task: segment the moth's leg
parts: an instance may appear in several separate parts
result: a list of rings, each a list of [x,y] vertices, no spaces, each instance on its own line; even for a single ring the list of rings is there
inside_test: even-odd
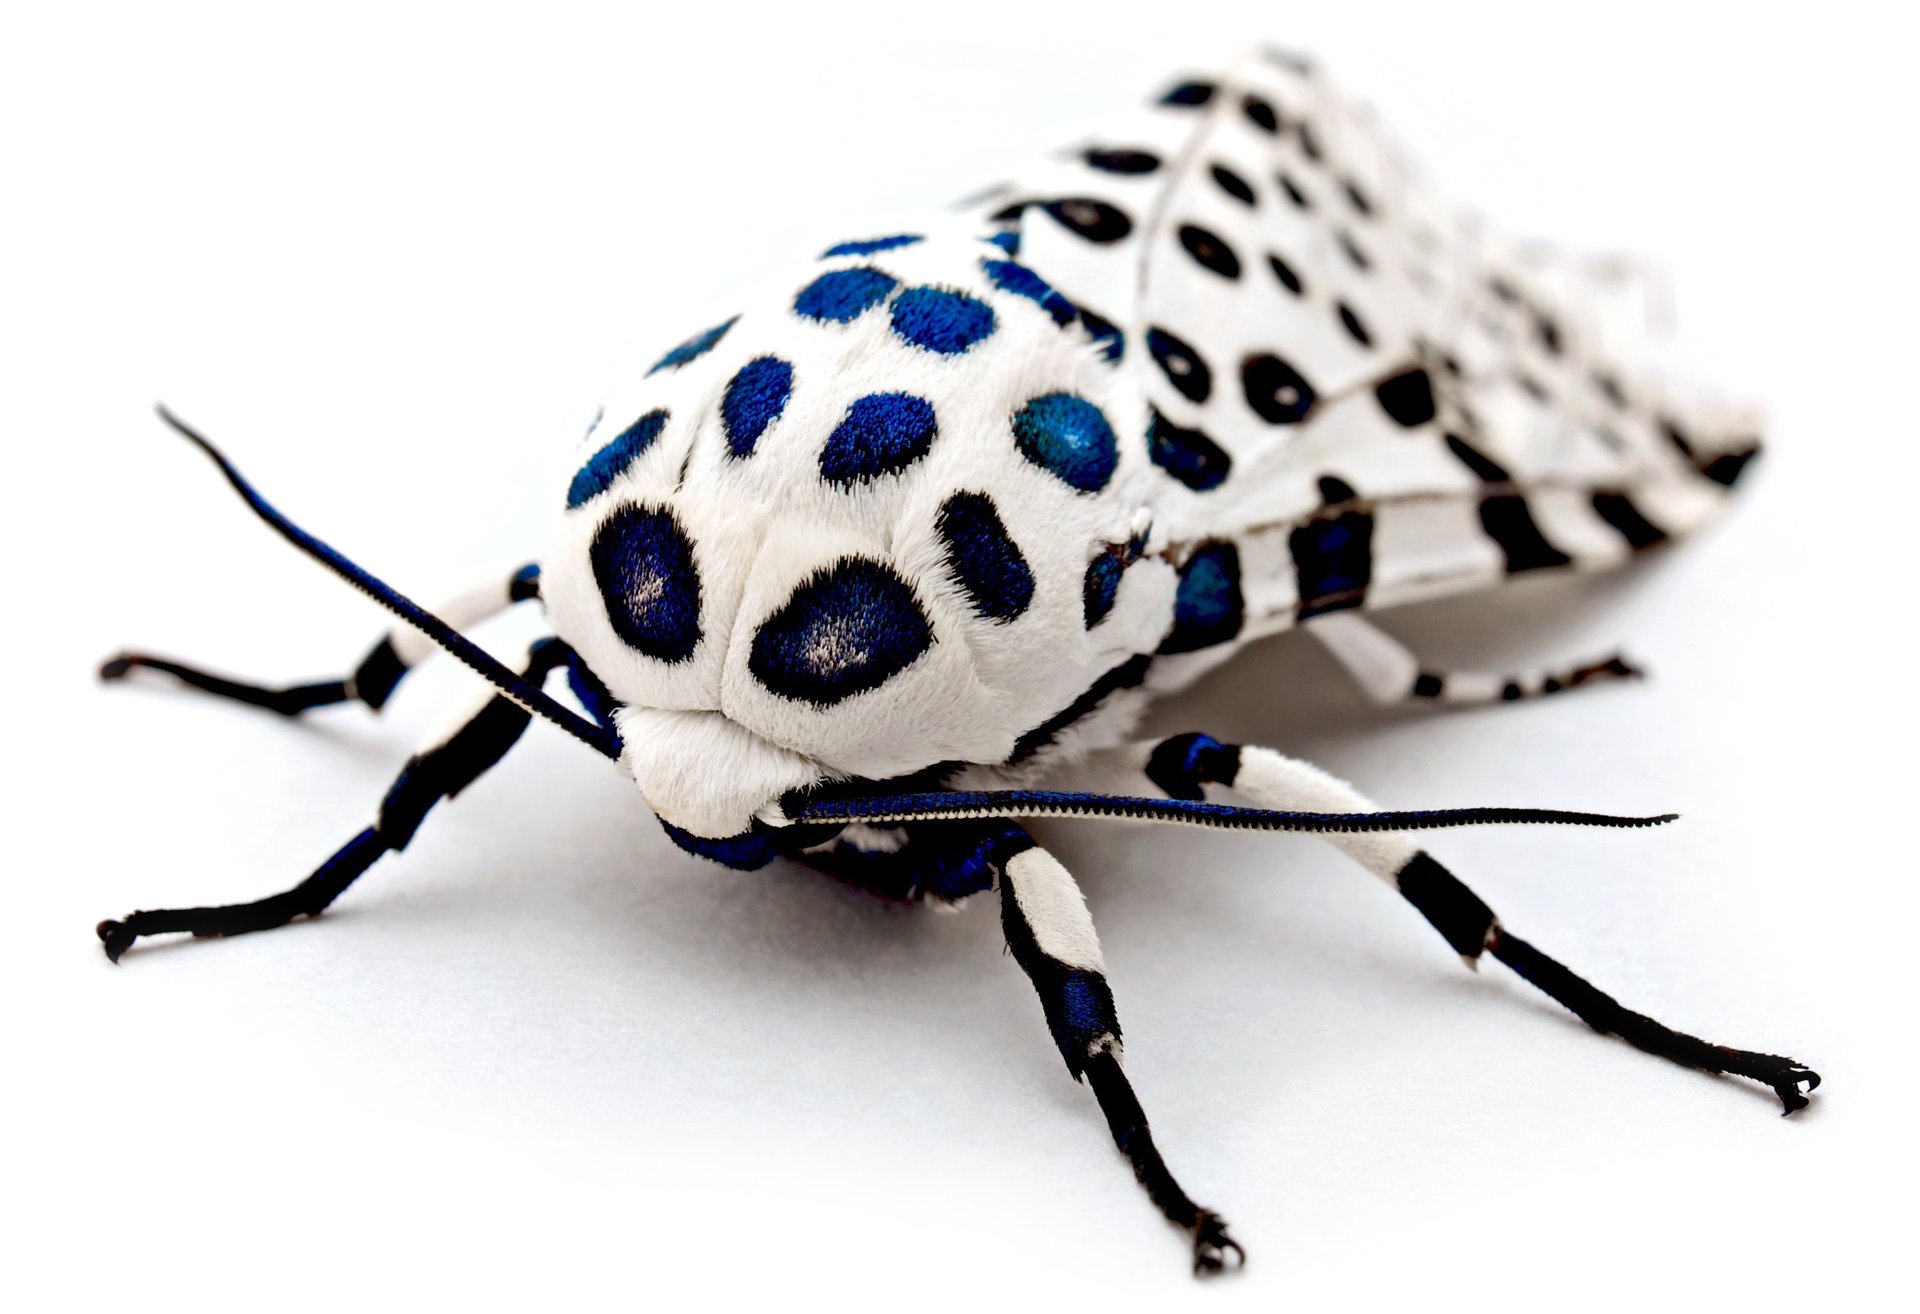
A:
[[[1642,676],[1642,672],[1617,654],[1600,660],[1500,675],[1477,672],[1443,672],[1423,666],[1414,653],[1359,614],[1335,611],[1306,621],[1303,629],[1321,642],[1374,703],[1389,705],[1417,699],[1464,705],[1508,701],[1557,693],[1601,681]]]
[[[1809,1103],[1801,1090],[1819,1086],[1819,1075],[1791,1058],[1724,1047],[1677,1031],[1628,1008],[1503,926],[1492,909],[1404,832],[1328,833],[1326,838],[1397,889],[1472,967],[1487,952],[1600,1032],[1615,1035],[1645,1051],[1692,1068],[1746,1077],[1772,1087],[1788,1114]],[[1346,783],[1316,767],[1266,748],[1226,746],[1204,735],[1188,734],[1165,740],[1150,750],[1145,774],[1174,798],[1203,799],[1206,784],[1225,786],[1266,808],[1333,813],[1377,811],[1377,806]]]
[[[248,903],[220,906],[137,911],[123,919],[102,921],[96,929],[109,958],[115,961],[141,936],[182,932],[204,937],[236,935],[281,926],[300,916],[318,916],[383,854],[405,848],[434,804],[455,796],[504,757],[528,725],[531,714],[510,699],[495,693],[451,730],[413,755],[383,798],[375,824],[356,835],[309,876],[291,889]],[[524,674],[536,685],[568,659],[571,650],[554,638],[534,643]]]
[[[1244,1251],[1228,1234],[1224,1220],[1193,1202],[1170,1173],[1151,1135],[1145,1115],[1122,1069],[1120,1031],[1097,937],[1082,895],[1067,869],[1022,831],[1014,830],[996,843],[991,860],[999,872],[1003,925],[1010,950],[1038,992],[1050,1030],[1075,1081],[1084,1078],[1092,1088],[1118,1147],[1131,1163],[1136,1176],[1162,1214],[1190,1236],[1195,1273],[1220,1271],[1231,1251],[1236,1264],[1244,1262]]]
[[[288,686],[263,686],[233,679],[163,657],[135,652],[123,652],[102,663],[99,674],[103,681],[121,680],[137,669],[157,670],[192,688],[292,717],[311,709],[356,700],[375,710],[381,709],[410,669],[439,648],[413,628],[401,625],[380,640],[352,673],[342,678]],[[486,620],[515,603],[539,597],[538,566],[530,564],[516,570],[504,580],[490,580],[448,599],[433,612],[458,630]]]

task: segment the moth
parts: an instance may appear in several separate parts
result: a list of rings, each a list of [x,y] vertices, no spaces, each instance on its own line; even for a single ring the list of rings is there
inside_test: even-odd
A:
[[[1752,417],[1650,370],[1618,325],[1618,284],[1589,261],[1505,237],[1444,199],[1365,110],[1298,56],[1257,52],[1215,76],[1182,81],[1101,138],[1048,160],[921,229],[840,242],[766,295],[620,379],[553,500],[555,528],[538,561],[426,611],[282,515],[206,440],[172,416],[268,525],[405,620],[343,679],[268,688],[140,652],[104,664],[108,681],[142,670],[290,716],[345,702],[380,709],[424,657],[445,648],[493,686],[469,718],[410,758],[367,826],[293,888],[249,904],[141,911],[97,927],[110,960],[153,934],[234,935],[319,915],[381,856],[404,849],[429,811],[500,761],[536,715],[559,726],[626,772],[676,845],[736,870],[796,860],[885,899],[950,904],[990,895],[1071,1077],[1086,1084],[1153,1205],[1187,1235],[1196,1272],[1238,1266],[1246,1255],[1218,1214],[1195,1203],[1168,1168],[1123,1068],[1122,1033],[1094,927],[1074,878],[1018,821],[1051,814],[1320,834],[1399,891],[1470,966],[1489,955],[1602,1032],[1685,1066],[1760,1081],[1794,1112],[1821,1078],[1792,1059],[1704,1042],[1631,1010],[1518,936],[1415,838],[1423,830],[1503,821],[1639,826],[1669,819],[1507,808],[1388,812],[1309,762],[1202,733],[1136,741],[1141,710],[1269,633],[1298,627],[1324,644],[1372,698],[1464,704],[1527,699],[1637,674],[1621,657],[1500,675],[1437,671],[1367,619],[1377,609],[1497,587],[1517,575],[1609,569],[1706,523],[1759,448]],[[516,671],[477,647],[462,630],[525,601],[543,606],[550,628]],[[562,676],[580,712],[546,691]]]

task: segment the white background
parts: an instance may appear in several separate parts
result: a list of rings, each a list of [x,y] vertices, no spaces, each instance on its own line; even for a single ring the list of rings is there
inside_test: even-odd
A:
[[[1296,1308],[1882,1308],[1909,1284],[1913,897],[1915,361],[1912,38],[1867,7],[1178,5],[799,6],[785,12],[557,6],[45,6],[0,31],[8,697],[1,1292],[15,1309],[495,1308],[1155,1304],[1204,1299]],[[1783,1122],[1765,1091],[1680,1070],[1590,1035],[1495,964],[1475,977],[1390,892],[1314,841],[1058,825],[1047,833],[1090,893],[1128,1030],[1129,1067],[1175,1170],[1246,1242],[1248,1272],[1202,1290],[1059,1062],[988,905],[947,917],[880,906],[793,867],[733,875],[673,850],[621,778],[544,729],[317,922],[234,941],[151,944],[109,968],[90,926],[136,907],[250,898],[289,884],[364,823],[409,746],[466,696],[447,668],[423,672],[381,720],[344,708],[301,725],[155,688],[96,688],[91,665],[126,642],[268,677],[343,672],[385,626],[371,606],[274,541],[146,410],[160,396],[216,436],[285,508],[411,593],[431,599],[536,550],[603,383],[732,310],[732,293],[840,238],[886,231],[1090,131],[1170,74],[1270,37],[1313,51],[1378,104],[1452,189],[1516,228],[1665,256],[1703,369],[1770,405],[1773,445],[1727,524],[1619,579],[1416,613],[1394,624],[1437,662],[1499,665],[1627,647],[1657,678],[1538,704],[1437,716],[1367,709],[1310,646],[1267,643],[1156,720],[1279,745],[1350,776],[1391,807],[1515,802],[1686,814],[1657,833],[1458,832],[1434,847],[1523,933],[1637,1006],[1717,1040],[1794,1053],[1828,1075],[1811,1111]]]

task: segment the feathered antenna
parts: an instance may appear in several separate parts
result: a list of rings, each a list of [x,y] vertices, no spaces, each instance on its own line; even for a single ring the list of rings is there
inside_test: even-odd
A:
[[[525,709],[553,723],[607,757],[617,760],[622,750],[617,733],[571,711],[472,642],[453,627],[297,525],[271,505],[210,441],[169,411],[163,404],[155,407],[161,420],[208,455],[251,509],[285,539],[421,632]]]

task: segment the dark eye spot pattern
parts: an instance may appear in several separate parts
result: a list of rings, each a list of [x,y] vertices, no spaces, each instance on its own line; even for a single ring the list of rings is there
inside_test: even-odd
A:
[[[934,407],[923,398],[907,393],[876,393],[857,398],[828,439],[819,459],[822,477],[831,483],[846,489],[903,470],[925,455],[938,431]]]
[[[933,287],[913,287],[904,292],[893,302],[890,312],[893,332],[908,343],[939,355],[959,355],[993,334],[996,324],[992,308],[983,302],[959,292]]]
[[[1147,438],[1149,454],[1154,464],[1192,491],[1203,492],[1215,489],[1226,480],[1231,468],[1230,457],[1202,431],[1180,427],[1168,420],[1156,410],[1152,412]]]
[[[1211,393],[1211,369],[1190,344],[1166,330],[1155,327],[1148,330],[1147,343],[1150,353],[1175,390],[1196,404],[1205,402]]]
[[[1283,192],[1295,207],[1303,211],[1312,209],[1311,200],[1288,174],[1281,172],[1276,175],[1276,180]]]
[[[910,586],[883,564],[853,556],[815,573],[756,631],[749,656],[749,670],[766,688],[783,697],[827,708],[859,693],[875,689],[912,664],[934,642],[931,627]]]
[[[789,363],[776,357],[762,356],[742,367],[728,383],[721,401],[721,417],[729,454],[736,459],[743,459],[753,454],[759,439],[770,425],[780,417],[791,395],[794,371]]]
[[[589,549],[590,564],[612,627],[623,642],[646,655],[672,664],[690,658],[699,641],[700,586],[690,542],[672,514],[628,505],[614,512],[600,527]]]
[[[1013,416],[1012,427],[1018,451],[1028,460],[1081,492],[1098,492],[1107,485],[1117,465],[1117,443],[1112,428],[1100,410],[1091,403],[1070,393],[1049,393],[1030,400]]]
[[[919,234],[899,234],[879,238],[841,242],[824,252],[822,258],[868,255],[915,244],[925,239]]]
[[[1303,375],[1285,360],[1270,354],[1257,354],[1243,361],[1241,373],[1244,392],[1248,404],[1262,420],[1274,425],[1293,425],[1303,420],[1315,404],[1316,392]]]
[[[1348,179],[1343,184],[1343,190],[1354,211],[1363,217],[1371,217],[1374,213],[1374,207],[1369,197],[1354,180]]]
[[[1412,428],[1431,422],[1437,414],[1431,379],[1426,369],[1416,368],[1393,376],[1375,387],[1375,396],[1382,408],[1390,418],[1403,427]]]
[[[1174,625],[1158,649],[1163,655],[1192,652],[1232,640],[1240,632],[1245,616],[1238,551],[1232,543],[1215,543],[1197,550],[1180,569],[1176,592]]]
[[[1177,231],[1178,240],[1191,257],[1203,267],[1226,279],[1239,279],[1241,268],[1238,257],[1222,238],[1210,231],[1197,225],[1182,224]]]
[[[672,349],[648,371],[649,375],[668,369],[676,369],[705,354],[724,336],[734,323],[735,319],[730,319],[691,338]]]
[[[1011,261],[986,260],[982,263],[990,281],[999,289],[1032,300],[1048,313],[1058,325],[1065,327],[1080,313],[1075,306],[1027,266]]]
[[[897,280],[876,269],[862,267],[833,271],[822,275],[802,289],[795,299],[794,311],[803,317],[823,322],[848,323],[884,300],[898,285]]]
[[[1034,580],[1030,567],[1013,542],[989,497],[976,493],[958,493],[942,505],[935,526],[945,546],[948,571],[982,617],[1005,624],[1026,612],[1033,598]]]
[[[1086,151],[1082,157],[1088,166],[1100,171],[1120,175],[1142,175],[1154,172],[1161,166],[1160,158],[1154,153],[1136,149],[1108,149],[1094,148]]]
[[[644,415],[593,454],[576,474],[570,484],[567,500],[568,509],[578,508],[608,489],[657,438],[669,416],[666,410],[654,410]]]
[[[1211,176],[1217,185],[1227,194],[1243,204],[1253,206],[1256,202],[1254,191],[1248,181],[1226,166],[1216,163],[1210,167]]]

